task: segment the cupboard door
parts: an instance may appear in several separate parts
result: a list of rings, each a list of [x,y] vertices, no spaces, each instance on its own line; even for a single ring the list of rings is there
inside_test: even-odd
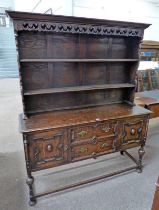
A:
[[[122,146],[126,146],[131,147],[140,145],[146,136],[147,124],[147,119],[148,118],[144,117],[137,118],[136,117],[132,119],[128,119],[123,122],[122,129]]]
[[[31,165],[32,170],[34,170],[34,171],[52,167],[60,165],[67,163],[68,153],[68,148],[66,135],[66,131],[63,129],[58,129],[60,130],[40,131],[29,135],[29,154]]]

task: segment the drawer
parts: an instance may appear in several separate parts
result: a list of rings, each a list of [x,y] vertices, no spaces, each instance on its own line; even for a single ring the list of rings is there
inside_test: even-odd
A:
[[[29,149],[28,147],[29,153],[29,159],[30,157],[31,166],[33,170],[39,170],[44,168],[48,168],[56,166],[63,164],[67,162],[68,152],[68,148],[66,135],[66,131],[62,129],[58,129],[60,130],[53,130],[47,131],[37,132],[28,136],[29,140]]]
[[[70,128],[70,132],[71,142],[76,141],[78,141],[91,138],[93,135],[93,126],[91,125],[87,125],[89,126],[81,126],[75,127],[71,129]]]
[[[111,137],[112,138],[102,138],[94,137],[94,140],[93,138],[88,141],[84,141],[81,143],[72,144],[71,147],[71,157],[72,161],[77,161],[79,160],[88,158],[93,157],[100,155],[105,154],[115,149],[115,139]]]
[[[110,122],[98,123],[94,130],[94,134],[98,136],[115,136],[116,132],[117,123],[116,122],[112,122],[108,121]]]
[[[128,119],[123,122],[122,135],[122,143],[123,145],[127,144],[138,143],[142,141],[146,132],[147,118],[146,120],[143,116],[143,118],[140,118]]]
[[[111,136],[115,136],[116,130],[116,124],[118,123],[112,122],[108,122],[100,123],[102,122],[97,122],[86,126],[85,125],[77,127],[70,129],[70,132],[71,142],[78,141],[87,140],[93,137],[93,136],[102,137]]]

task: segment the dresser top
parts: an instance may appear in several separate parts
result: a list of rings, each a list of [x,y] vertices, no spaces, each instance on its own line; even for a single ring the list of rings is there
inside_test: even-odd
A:
[[[108,105],[90,108],[79,109],[66,111],[50,112],[37,115],[30,116],[27,120],[23,120],[23,115],[21,114],[19,118],[20,120],[20,132],[24,132],[24,133],[41,130],[54,128],[58,128],[68,126],[66,127],[70,126],[94,122],[99,121],[118,119],[125,117],[128,117],[140,115],[145,115],[151,113],[150,111],[143,108],[139,106],[132,106],[125,104],[111,104],[113,105]]]
[[[57,15],[53,15],[37,13],[31,13],[11,11],[6,11],[9,16],[13,19],[14,26],[14,30],[17,31],[27,31],[50,32],[76,34],[88,34],[97,35],[104,36],[102,35],[114,36],[137,37],[143,38],[141,37],[143,37],[144,29],[145,29],[151,25],[149,24],[120,21],[112,20],[98,19],[81,17],[67,16]]]
[[[150,24],[142,23],[131,22],[121,21],[112,20],[100,19],[91,18],[81,17],[69,16],[57,15],[47,14],[37,13],[33,13],[17,11],[8,11],[10,10],[6,11],[9,16],[15,20],[29,20],[46,21],[51,21],[64,22],[81,23],[88,23],[105,24],[108,26],[114,26],[118,25],[123,27],[132,26],[138,28],[144,28],[144,29],[150,26]]]

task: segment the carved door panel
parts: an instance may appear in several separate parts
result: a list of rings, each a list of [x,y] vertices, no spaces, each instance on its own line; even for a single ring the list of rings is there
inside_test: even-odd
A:
[[[67,163],[68,152],[68,148],[66,135],[66,131],[62,129],[58,130],[45,131],[30,135],[29,136],[29,155],[31,163],[31,166],[33,170],[39,170],[44,168],[48,168],[56,166]]]
[[[126,146],[130,147],[132,146],[130,145],[135,146],[135,143],[137,147],[143,141],[146,136],[147,120],[147,118],[143,117],[139,118],[137,118],[129,119],[125,120],[122,125],[122,146]]]

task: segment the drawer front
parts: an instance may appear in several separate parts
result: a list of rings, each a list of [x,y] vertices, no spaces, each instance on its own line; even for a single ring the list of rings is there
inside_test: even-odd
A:
[[[147,120],[147,118],[143,118],[145,117],[141,118],[137,118],[125,120],[123,123],[122,134],[122,145],[126,145],[136,143],[140,143],[143,139],[146,134]]]
[[[74,141],[78,141],[91,138],[93,135],[93,126],[91,125],[87,126],[80,126],[70,129],[70,135],[72,143]]]
[[[39,170],[44,168],[48,168],[56,166],[63,164],[67,162],[68,152],[68,146],[66,142],[67,140],[66,135],[66,131],[62,129],[58,130],[53,130],[49,131],[39,132],[35,134],[29,135],[29,155],[31,163],[31,166],[33,170]]]
[[[106,122],[102,123],[98,122],[90,125],[84,126],[86,125],[76,127],[71,129],[70,130],[70,134],[71,142],[78,141],[88,140],[94,136],[100,137],[104,136],[103,137],[109,136],[107,137],[114,136],[115,136],[116,131],[116,127],[117,123],[113,122]]]
[[[98,123],[94,130],[94,134],[98,136],[115,136],[116,132],[117,124],[116,122],[112,122],[108,121],[110,122]]]
[[[77,161],[82,159],[91,158],[91,157],[95,158],[96,156],[104,154],[114,150],[115,148],[115,139],[111,137],[112,138],[99,138],[94,136],[93,138],[88,141],[84,141],[80,143],[72,144],[71,147],[71,157],[72,161]]]

